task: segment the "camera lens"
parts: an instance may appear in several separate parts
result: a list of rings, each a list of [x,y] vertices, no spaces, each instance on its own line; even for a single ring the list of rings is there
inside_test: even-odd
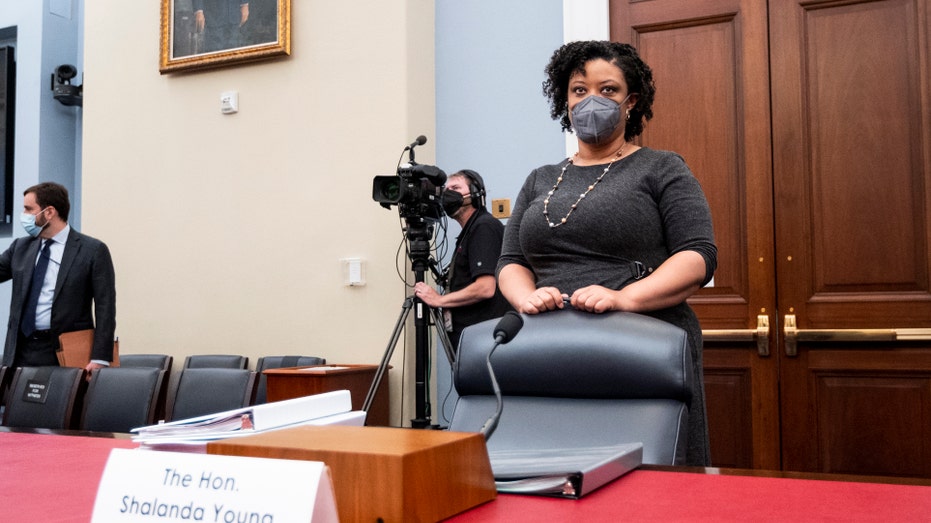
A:
[[[376,176],[373,181],[373,190],[372,194],[375,201],[385,204],[398,204],[402,196],[401,178],[397,176]]]
[[[392,180],[385,183],[381,188],[381,192],[384,199],[388,201],[398,201],[400,196],[400,179]]]
[[[62,64],[56,68],[56,74],[58,77],[60,82],[64,83],[69,81],[77,75],[77,71],[75,67],[69,64]]]

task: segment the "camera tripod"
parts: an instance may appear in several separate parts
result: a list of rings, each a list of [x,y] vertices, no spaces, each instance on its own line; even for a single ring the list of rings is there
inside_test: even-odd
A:
[[[450,363],[454,363],[455,356],[438,310],[426,304],[417,296],[406,296],[390,339],[363,404],[362,411],[368,412],[394,351],[411,309],[415,309],[414,323],[415,331],[415,418],[411,420],[411,428],[431,428],[430,417],[431,406],[427,401],[427,368],[429,361],[429,329],[431,322],[435,326],[441,344]],[[425,274],[428,269],[433,271],[435,276],[439,276],[435,262],[430,256],[430,244],[433,234],[433,226],[422,220],[409,220],[407,222],[407,237],[409,244],[409,252],[416,283],[425,281]]]

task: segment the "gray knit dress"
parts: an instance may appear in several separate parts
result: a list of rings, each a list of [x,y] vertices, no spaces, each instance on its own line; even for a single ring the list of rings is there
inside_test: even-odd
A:
[[[713,275],[717,261],[710,210],[701,188],[682,158],[675,153],[642,148],[613,164],[609,171],[578,205],[563,225],[551,229],[543,213],[544,201],[567,161],[534,169],[524,183],[507,224],[498,269],[513,263],[527,267],[535,274],[537,287],[552,286],[569,295],[579,288],[595,284],[614,289],[619,289],[648,274],[672,255],[682,251],[697,251],[706,261],[706,284]],[[710,466],[710,455],[703,386],[701,329],[693,310],[684,302],[673,307],[644,313],[681,327],[688,332],[693,363],[694,389],[689,418],[687,465]],[[608,165],[582,166],[569,165],[548,206],[549,220],[558,223]]]

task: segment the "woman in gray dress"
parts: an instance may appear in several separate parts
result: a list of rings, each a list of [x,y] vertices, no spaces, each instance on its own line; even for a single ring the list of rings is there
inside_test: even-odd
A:
[[[627,311],[651,315],[687,330],[692,354],[695,389],[689,419],[688,465],[707,466],[710,461],[702,379],[701,328],[686,299],[713,278],[717,256],[709,207],[700,186],[682,158],[673,152],[653,150],[633,143],[653,114],[654,86],[651,71],[631,45],[601,41],[572,42],[557,49],[546,69],[547,79],[542,86],[551,106],[551,116],[578,137],[578,153],[555,164],[539,167],[529,175],[520,192],[507,225],[497,272],[500,290],[517,311],[532,315],[570,306],[588,312]]]

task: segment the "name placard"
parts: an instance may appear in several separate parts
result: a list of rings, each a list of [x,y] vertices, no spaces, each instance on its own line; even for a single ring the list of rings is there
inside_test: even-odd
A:
[[[23,392],[22,400],[28,402],[45,404],[47,399],[49,384],[49,379],[43,380],[27,380],[25,388]]]
[[[204,522],[219,523],[248,521],[257,523],[318,522],[339,522],[329,471],[322,462],[197,454],[131,449],[113,449],[110,455],[98,490],[93,513],[92,522]]]

